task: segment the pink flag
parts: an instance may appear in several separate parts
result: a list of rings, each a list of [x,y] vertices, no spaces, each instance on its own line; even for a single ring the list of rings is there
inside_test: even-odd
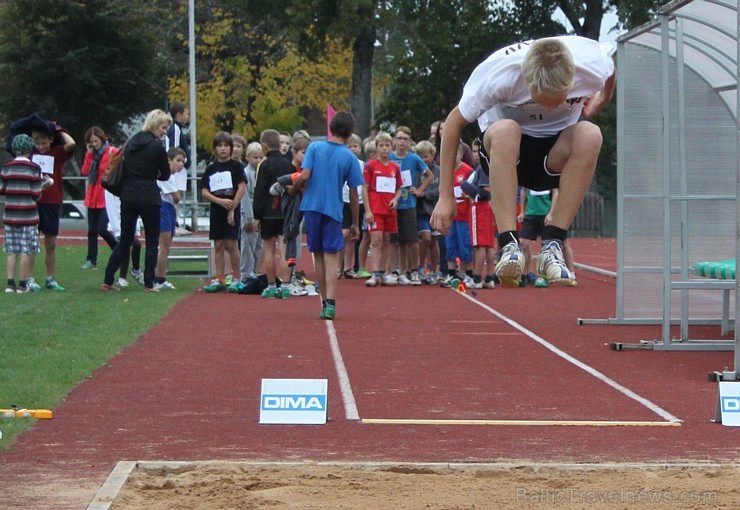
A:
[[[329,104],[327,102],[327,138],[331,138],[330,124],[332,119],[336,112],[334,108]]]

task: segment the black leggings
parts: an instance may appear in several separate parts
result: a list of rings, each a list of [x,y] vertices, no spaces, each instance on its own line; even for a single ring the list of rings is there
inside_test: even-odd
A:
[[[112,250],[117,243],[115,238],[112,233],[107,230],[108,224],[108,218],[105,207],[101,209],[95,208],[87,208],[88,230],[88,234],[87,238],[88,242],[87,260],[94,264],[97,264],[98,250],[98,242],[97,237],[99,234]]]

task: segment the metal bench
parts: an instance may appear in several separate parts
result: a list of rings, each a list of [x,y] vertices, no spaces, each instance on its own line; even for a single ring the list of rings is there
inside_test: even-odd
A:
[[[176,277],[196,277],[200,278],[212,276],[211,267],[211,258],[212,248],[209,246],[196,247],[172,246],[168,258],[168,271],[166,275]],[[181,263],[189,263],[191,267],[186,268],[176,268]],[[194,265],[200,266],[197,268],[192,267]]]

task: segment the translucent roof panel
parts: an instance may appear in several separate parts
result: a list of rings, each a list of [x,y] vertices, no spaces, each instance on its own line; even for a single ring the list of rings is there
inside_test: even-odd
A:
[[[662,18],[667,17],[668,21],[669,55],[673,58],[677,58],[677,41],[680,41],[685,65],[695,71],[722,99],[734,116],[737,111],[737,84],[738,80],[737,61],[737,29],[738,25],[737,0],[677,0],[664,6],[654,20],[621,36],[617,40],[618,44],[637,44],[662,52]]]

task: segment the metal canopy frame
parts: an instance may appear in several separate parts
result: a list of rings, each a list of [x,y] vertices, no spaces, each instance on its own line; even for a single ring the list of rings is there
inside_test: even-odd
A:
[[[740,130],[738,73],[738,27],[740,23],[737,0],[677,0],[664,6],[654,20],[617,38],[617,65],[620,75],[617,90],[618,126],[618,227],[617,317],[606,320],[610,324],[661,324],[662,340],[641,343],[640,347],[667,350],[734,350],[734,369],[721,372],[726,379],[740,379],[740,334],[735,327],[735,340],[690,340],[689,325],[720,324],[725,335],[740,314],[740,287],[736,281],[713,280],[692,276],[692,264],[701,260],[740,259]],[[681,339],[671,339],[670,327],[680,323]]]

